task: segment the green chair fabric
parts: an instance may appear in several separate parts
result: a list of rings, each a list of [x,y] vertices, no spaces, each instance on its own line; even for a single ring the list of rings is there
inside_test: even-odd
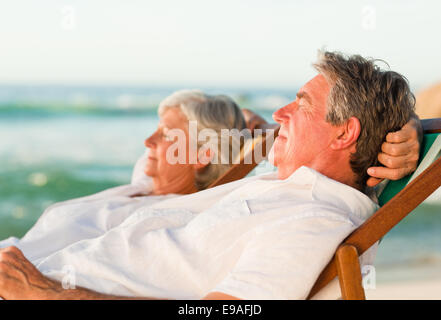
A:
[[[408,184],[410,180],[413,176],[409,175],[397,181],[389,181],[386,187],[384,188],[379,197],[379,205],[382,206],[395,196],[399,192]],[[429,134],[425,134],[423,140],[420,159],[418,165],[421,165],[432,146],[433,146],[437,149],[430,152],[434,155],[438,157],[441,146],[441,138],[440,133],[431,133]],[[430,162],[434,162],[435,158],[430,160]],[[433,142],[437,141],[435,146]],[[421,172],[415,172],[418,174]]]

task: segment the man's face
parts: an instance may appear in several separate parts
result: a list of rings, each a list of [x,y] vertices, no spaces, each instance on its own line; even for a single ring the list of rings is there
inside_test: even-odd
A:
[[[298,93],[295,101],[277,110],[273,115],[273,119],[280,124],[280,129],[279,134],[274,143],[269,156],[271,163],[278,168],[278,175],[279,179],[285,179],[301,166],[307,166],[313,168],[316,163],[316,159],[319,159],[327,149],[332,139],[332,129],[331,124],[325,121],[327,99],[329,94],[330,88],[325,78],[321,75],[317,75],[300,89]]]

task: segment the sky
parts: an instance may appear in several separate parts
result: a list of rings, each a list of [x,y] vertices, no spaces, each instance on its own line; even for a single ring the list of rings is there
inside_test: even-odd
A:
[[[177,1],[121,0],[0,0],[0,84],[126,85],[159,86],[277,87],[284,88],[297,87],[313,77],[315,72],[311,66],[321,48],[386,60],[392,69],[405,75],[415,90],[441,80],[441,21],[439,17],[441,2],[400,0],[377,1],[302,1],[224,0],[220,1],[196,0]]]

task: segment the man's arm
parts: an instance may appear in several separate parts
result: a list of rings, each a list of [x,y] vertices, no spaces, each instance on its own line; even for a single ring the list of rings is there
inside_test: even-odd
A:
[[[291,215],[266,224],[254,234],[245,247],[238,260],[228,273],[225,278],[220,281],[205,298],[215,300],[255,299],[305,299],[320,273],[332,257],[337,247],[353,230],[355,226],[341,218],[341,212],[335,214],[330,210],[311,209],[317,216],[308,216],[307,211],[299,212],[299,216]],[[280,208],[276,208],[278,213]]]
[[[135,299],[144,300],[156,300],[156,298],[146,297],[128,297],[109,295],[96,292],[79,286],[74,289],[64,289],[59,282],[48,278],[41,274],[32,263],[25,258],[23,254],[18,248],[12,246],[4,249],[0,249],[0,297],[9,300],[22,299],[29,300],[125,300],[131,300]],[[209,300],[234,300],[239,299],[219,292],[212,292],[202,299]]]
[[[32,300],[36,299],[53,300],[113,300],[138,299],[133,297],[125,297],[102,294],[91,290],[79,287],[72,289],[64,289],[60,283],[44,276],[31,262],[27,260],[23,254],[18,248],[12,246],[4,249],[0,249],[0,297],[4,299],[21,299]],[[154,299],[145,297],[140,299]]]

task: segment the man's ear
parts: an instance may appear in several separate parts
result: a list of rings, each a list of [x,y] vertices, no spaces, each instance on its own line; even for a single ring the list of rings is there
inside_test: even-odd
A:
[[[193,165],[195,169],[196,170],[200,170],[204,168],[211,162],[214,157],[214,152],[209,147],[205,149],[205,148],[202,147],[198,152],[197,163]]]
[[[349,148],[355,146],[361,131],[361,125],[359,119],[355,117],[351,117],[351,118],[347,120],[343,125],[338,126],[336,136],[330,146],[334,150],[339,150]]]

